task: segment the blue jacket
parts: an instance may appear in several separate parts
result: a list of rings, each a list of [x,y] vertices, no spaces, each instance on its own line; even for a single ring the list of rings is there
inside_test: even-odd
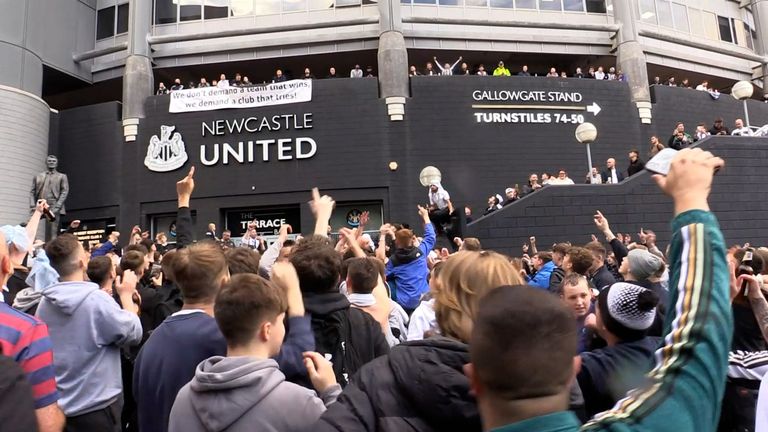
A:
[[[433,249],[436,242],[436,236],[434,228],[431,223],[426,223],[425,229],[424,239],[416,250],[406,253],[411,259],[406,259],[402,262],[398,258],[398,254],[404,250],[397,250],[386,266],[386,275],[388,279],[395,278],[397,293],[397,301],[404,309],[414,309],[418,306],[421,296],[425,293],[429,291],[428,278],[429,271],[427,263],[427,259],[429,252]]]
[[[549,289],[550,276],[554,269],[555,265],[553,261],[549,261],[537,271],[533,277],[527,277],[527,281],[529,285],[545,289]]]

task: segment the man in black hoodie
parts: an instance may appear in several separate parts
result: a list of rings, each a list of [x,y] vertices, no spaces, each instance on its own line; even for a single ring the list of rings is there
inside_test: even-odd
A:
[[[347,384],[349,378],[362,366],[375,358],[388,353],[389,347],[379,324],[372,316],[357,308],[351,308],[348,300],[338,289],[341,267],[341,257],[325,237],[314,235],[303,239],[296,244],[290,260],[296,269],[299,279],[306,310],[311,316],[311,324],[315,339],[316,351],[332,362],[337,382],[343,386]]]
[[[296,244],[292,251],[290,261],[296,270],[304,300],[305,311],[311,315],[311,325],[315,340],[315,351],[321,354],[332,363],[337,382],[343,387],[347,384],[350,377],[362,366],[375,358],[388,353],[389,347],[379,324],[372,316],[357,308],[352,308],[346,296],[340,293],[339,288],[342,258],[327,239],[328,224],[335,202],[328,196],[321,196],[316,188],[313,191],[313,200],[309,202],[316,219],[314,235],[304,238]],[[311,385],[307,379],[303,384],[310,389]]]

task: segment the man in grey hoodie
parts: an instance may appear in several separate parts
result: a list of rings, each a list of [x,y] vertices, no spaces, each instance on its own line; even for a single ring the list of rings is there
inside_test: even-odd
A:
[[[280,350],[285,333],[284,320],[288,302],[285,291],[277,286],[293,286],[287,293],[298,292],[299,281],[295,270],[290,263],[276,263],[272,269],[272,283],[254,274],[237,274],[223,287],[217,297],[214,309],[216,321],[227,342],[227,357],[214,356],[199,364],[193,379],[179,391],[171,412],[169,432],[226,431],[230,432],[271,431],[306,431],[336,399],[341,391],[330,363],[317,353],[305,353],[304,361],[309,376],[320,397],[310,390],[285,380],[276,361],[272,359]]]
[[[82,246],[75,236],[63,233],[47,245],[45,251],[50,261],[50,270],[58,273],[59,283],[43,288],[41,301],[37,314],[48,326],[53,347],[57,387],[60,393],[59,403],[67,418],[67,431],[120,431],[120,413],[122,402],[122,387],[120,361],[120,347],[138,344],[143,333],[138,314],[138,307],[133,301],[138,278],[131,272],[126,272],[115,284],[123,309],[94,283],[84,281],[88,260]]]

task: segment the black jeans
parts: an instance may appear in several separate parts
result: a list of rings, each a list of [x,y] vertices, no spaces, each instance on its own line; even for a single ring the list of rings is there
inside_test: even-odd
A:
[[[89,432],[93,431],[108,432],[121,432],[120,418],[122,407],[122,397],[109,406],[101,409],[77,416],[67,417],[64,432]]]

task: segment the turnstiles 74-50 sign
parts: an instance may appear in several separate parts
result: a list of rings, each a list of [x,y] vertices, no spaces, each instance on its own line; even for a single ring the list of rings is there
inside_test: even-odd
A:
[[[523,90],[475,90],[472,94],[474,114],[477,123],[549,124],[555,123],[572,124],[580,124],[586,121],[585,114],[592,114],[597,117],[602,108],[595,102],[586,102],[581,92],[565,91]]]
[[[293,80],[284,82],[244,87],[227,87],[223,88],[213,87],[172,91],[170,97],[169,112],[174,113],[217,110],[231,108],[244,108],[270,106],[312,101],[312,80]]]

